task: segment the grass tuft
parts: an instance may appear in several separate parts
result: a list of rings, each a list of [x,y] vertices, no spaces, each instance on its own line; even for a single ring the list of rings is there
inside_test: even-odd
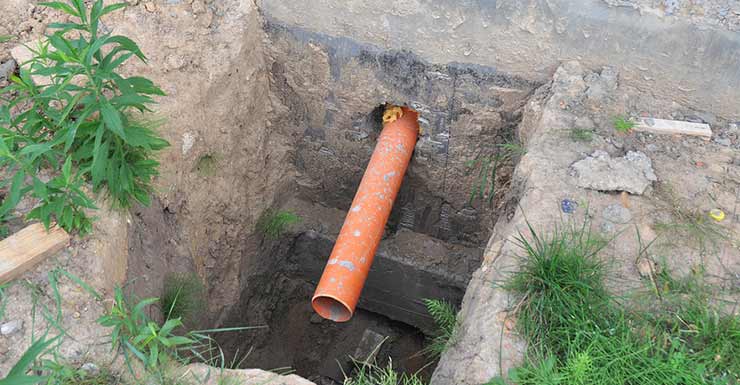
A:
[[[409,375],[403,374],[399,374],[393,370],[392,363],[390,361],[386,367],[381,367],[366,363],[357,366],[353,377],[349,378],[345,378],[344,385],[424,385],[423,381],[415,374]]]
[[[200,315],[206,307],[206,295],[204,286],[197,274],[193,273],[171,273],[166,276],[164,280],[162,297],[160,301],[163,319],[169,319],[180,318],[185,326],[192,326],[196,325]]]
[[[287,231],[288,227],[299,222],[301,217],[289,211],[279,210],[267,210],[260,219],[257,224],[257,229],[268,237],[273,239],[277,239]]]
[[[540,237],[530,226],[530,240],[520,233],[516,239],[519,245],[527,254],[520,269],[504,287],[522,297],[518,310],[519,327],[528,340],[539,342],[535,347],[542,348],[558,345],[564,330],[575,321],[585,324],[591,324],[593,311],[604,311],[607,303],[608,294],[603,282],[605,274],[605,266],[597,257],[597,253],[605,246],[605,242],[588,231],[585,227],[559,231],[547,238]]]
[[[675,279],[663,268],[659,281],[666,289],[644,308],[629,309],[624,302],[609,294],[604,284],[607,268],[597,255],[605,243],[591,236],[586,227],[572,231],[558,232],[548,237],[541,237],[530,227],[530,235],[526,238],[520,234],[518,241],[526,254],[520,269],[509,280],[506,287],[521,298],[516,310],[519,331],[530,342],[524,365],[509,371],[509,381],[521,385],[597,384],[602,385],[737,384],[740,378],[740,321],[737,316],[717,307],[708,295],[707,287],[696,277]],[[503,384],[503,379],[494,377],[489,384]]]

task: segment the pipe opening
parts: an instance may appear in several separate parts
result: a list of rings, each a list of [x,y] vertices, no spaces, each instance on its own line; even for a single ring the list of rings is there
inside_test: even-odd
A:
[[[350,308],[339,300],[325,295],[313,297],[312,304],[313,309],[323,318],[336,322],[345,322],[350,320],[352,316],[352,312]]]

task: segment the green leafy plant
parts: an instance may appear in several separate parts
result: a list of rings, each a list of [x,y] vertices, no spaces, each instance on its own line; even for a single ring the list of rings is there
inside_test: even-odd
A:
[[[267,236],[267,237],[275,239],[280,237],[286,231],[288,227],[296,223],[300,222],[300,217],[292,212],[283,210],[267,210],[258,221],[257,226],[258,230]]]
[[[42,338],[35,341],[24,353],[19,360],[10,370],[5,378],[0,380],[0,385],[27,385],[37,384],[48,379],[46,376],[28,375],[35,361],[43,355],[57,340],[56,338],[47,339]]]
[[[167,142],[158,136],[150,124],[144,123],[134,114],[149,112],[155,101],[151,98],[165,93],[145,77],[124,77],[118,72],[121,65],[134,57],[146,63],[146,57],[132,40],[124,36],[99,33],[100,17],[125,7],[125,3],[104,6],[103,0],[96,0],[89,10],[83,0],[69,0],[39,3],[71,15],[72,22],[49,24],[57,31],[31,49],[33,57],[28,63],[21,63],[20,75],[11,77],[11,85],[0,91],[0,164],[10,176],[1,183],[9,188],[0,208],[0,219],[7,219],[22,198],[29,194],[39,203],[26,217],[39,220],[48,228],[53,220],[66,230],[86,233],[91,230],[91,221],[85,210],[96,208],[86,188],[88,182],[96,193],[105,189],[117,206],[128,207],[134,202],[149,204],[152,178],[157,175],[158,163],[154,157],[156,152],[168,146]],[[41,176],[42,170],[52,174],[51,179]],[[57,176],[54,170],[62,170]]]
[[[613,123],[615,130],[620,133],[627,133],[631,131],[636,125],[636,123],[628,118],[622,116],[614,117]]]
[[[142,363],[148,372],[161,378],[167,375],[166,370],[169,364],[173,363],[185,365],[193,358],[213,364],[218,360],[213,357],[221,357],[220,363],[225,363],[224,356],[209,334],[213,333],[248,330],[252,328],[246,327],[239,327],[189,331],[182,335],[175,334],[183,325],[180,318],[166,318],[161,326],[147,315],[148,308],[160,300],[156,298],[150,298],[139,301],[134,304],[124,295],[123,290],[119,287],[114,290],[114,303],[107,313],[97,320],[100,325],[111,328],[111,338],[112,348],[123,352],[125,360],[132,374],[135,374],[131,361],[132,357]],[[214,350],[218,350],[218,354],[213,354]]]
[[[438,358],[454,341],[458,325],[456,316],[457,312],[455,308],[447,301],[435,299],[423,299],[428,312],[434,320],[437,327],[436,333],[431,340],[430,344],[424,349],[424,353],[433,358]]]
[[[0,35],[0,43],[3,43],[9,41],[13,39],[13,36],[7,35]]]
[[[172,273],[165,276],[161,301],[161,307],[163,318],[167,319],[180,318],[186,326],[197,324],[198,317],[206,306],[206,298],[204,286],[197,274],[193,273]]]
[[[99,325],[112,328],[111,336],[113,349],[121,348],[128,361],[129,354],[139,359],[149,370],[161,364],[166,362],[170,354],[176,354],[178,348],[192,346],[197,342],[193,339],[185,336],[174,335],[173,331],[182,324],[179,318],[169,319],[161,326],[152,320],[145,312],[148,306],[158,302],[158,298],[149,298],[141,301],[132,306],[124,295],[122,288],[116,288],[114,294],[114,303],[109,312],[98,320]]]

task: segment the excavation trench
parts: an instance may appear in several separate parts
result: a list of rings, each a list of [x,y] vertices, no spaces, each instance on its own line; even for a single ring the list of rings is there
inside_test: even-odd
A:
[[[275,144],[265,157],[279,157],[283,162],[265,164],[265,172],[279,175],[261,198],[266,204],[251,215],[265,219],[275,212],[291,212],[302,219],[276,237],[267,236],[259,227],[227,213],[225,218],[209,218],[202,231],[217,239],[205,247],[205,257],[188,249],[188,206],[198,202],[161,203],[135,212],[130,239],[129,276],[147,276],[137,287],[139,293],[157,293],[165,276],[173,271],[194,271],[204,279],[208,294],[208,314],[200,314],[196,322],[211,328],[261,324],[263,328],[217,336],[225,354],[240,366],[270,369],[287,367],[318,384],[339,384],[352,365],[349,357],[364,359],[376,348],[378,364],[391,361],[399,371],[431,374],[435,366],[421,352],[435,327],[422,302],[426,298],[444,299],[459,307],[472,274],[480,265],[483,252],[496,220],[512,215],[518,193],[511,186],[512,174],[519,156],[517,130],[523,105],[538,84],[488,68],[461,64],[432,65],[407,52],[389,52],[347,40],[331,38],[266,22],[264,27],[268,38],[266,67],[272,111],[265,131],[266,143]],[[310,300],[382,128],[383,104],[407,105],[420,112],[421,133],[356,311],[350,323],[333,323],[313,313]],[[204,151],[192,167],[205,184],[218,173],[218,163],[226,165],[241,154],[220,154]]]

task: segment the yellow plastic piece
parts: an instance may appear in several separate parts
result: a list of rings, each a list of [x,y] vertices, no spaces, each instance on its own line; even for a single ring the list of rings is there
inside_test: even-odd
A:
[[[401,107],[393,105],[388,105],[385,110],[383,116],[383,123],[385,124],[390,123],[395,121],[403,116],[403,111]]]
[[[716,221],[719,222],[725,219],[725,212],[720,209],[713,209],[709,211],[709,216]]]

